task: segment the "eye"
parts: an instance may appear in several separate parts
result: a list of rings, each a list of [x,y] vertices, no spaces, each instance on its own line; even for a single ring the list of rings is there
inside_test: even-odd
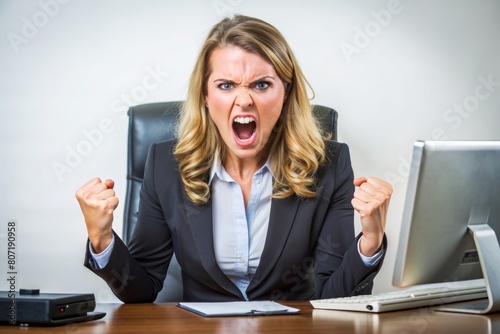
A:
[[[233,84],[231,83],[226,82],[219,84],[217,87],[222,90],[228,90],[232,88],[233,88]]]
[[[268,82],[263,81],[255,83],[254,87],[258,89],[259,90],[265,90],[270,87],[269,86],[270,84]]]

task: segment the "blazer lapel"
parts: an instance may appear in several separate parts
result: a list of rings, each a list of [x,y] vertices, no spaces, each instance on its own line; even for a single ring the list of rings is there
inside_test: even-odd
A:
[[[268,229],[265,244],[258,268],[247,290],[249,291],[263,281],[270,272],[281,255],[281,251],[283,250],[294,222],[300,201],[294,196],[283,199],[272,199],[271,209]]]
[[[208,203],[202,206],[196,206],[190,201],[184,198],[185,207],[187,216],[197,251],[205,269],[214,280],[222,287],[226,290],[243,299],[243,297],[239,289],[234,284],[222,271],[216,262],[213,244],[213,235],[212,204],[210,199]]]

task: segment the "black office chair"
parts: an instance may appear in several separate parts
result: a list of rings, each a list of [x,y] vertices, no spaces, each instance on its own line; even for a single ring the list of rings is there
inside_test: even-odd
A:
[[[139,194],[143,179],[145,164],[149,147],[154,143],[173,138],[175,134],[175,128],[178,122],[178,115],[181,102],[164,102],[147,104],[130,107],[128,113],[129,119],[127,173],[127,182],[123,226],[123,239],[126,244],[130,240],[136,222],[139,203]],[[174,255],[169,267],[162,291],[158,295],[156,302],[182,301],[182,280],[180,267]],[[315,105],[313,111],[323,127],[332,132],[332,139],[337,140],[337,112],[331,108]]]

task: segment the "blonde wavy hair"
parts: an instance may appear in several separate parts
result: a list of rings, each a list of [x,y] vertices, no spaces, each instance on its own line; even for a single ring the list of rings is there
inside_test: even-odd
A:
[[[208,183],[208,176],[216,155],[224,165],[225,146],[214,123],[211,118],[205,105],[205,97],[207,93],[207,81],[211,73],[210,57],[215,49],[230,46],[236,46],[262,57],[272,65],[285,86],[286,98],[280,117],[269,140],[269,158],[274,177],[273,198],[284,198],[294,195],[303,198],[311,198],[316,196],[316,182],[315,175],[318,168],[325,160],[325,142],[327,134],[320,129],[314,116],[307,94],[308,83],[298,65],[297,61],[284,37],[275,27],[259,19],[240,15],[229,18],[225,18],[212,28],[202,46],[190,78],[188,95],[181,109],[178,133],[178,141],[174,153],[179,165],[180,175],[188,197],[195,204],[206,204],[210,196],[210,189]]]

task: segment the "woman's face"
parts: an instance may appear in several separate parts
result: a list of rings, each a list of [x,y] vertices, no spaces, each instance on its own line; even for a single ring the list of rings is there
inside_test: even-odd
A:
[[[263,160],[267,155],[266,144],[281,113],[285,96],[285,91],[283,83],[276,73],[272,65],[256,54],[248,52],[238,47],[230,46],[215,49],[212,54],[210,60],[212,72],[207,81],[207,94],[205,98],[211,118],[215,123],[228,150],[229,158]]]

